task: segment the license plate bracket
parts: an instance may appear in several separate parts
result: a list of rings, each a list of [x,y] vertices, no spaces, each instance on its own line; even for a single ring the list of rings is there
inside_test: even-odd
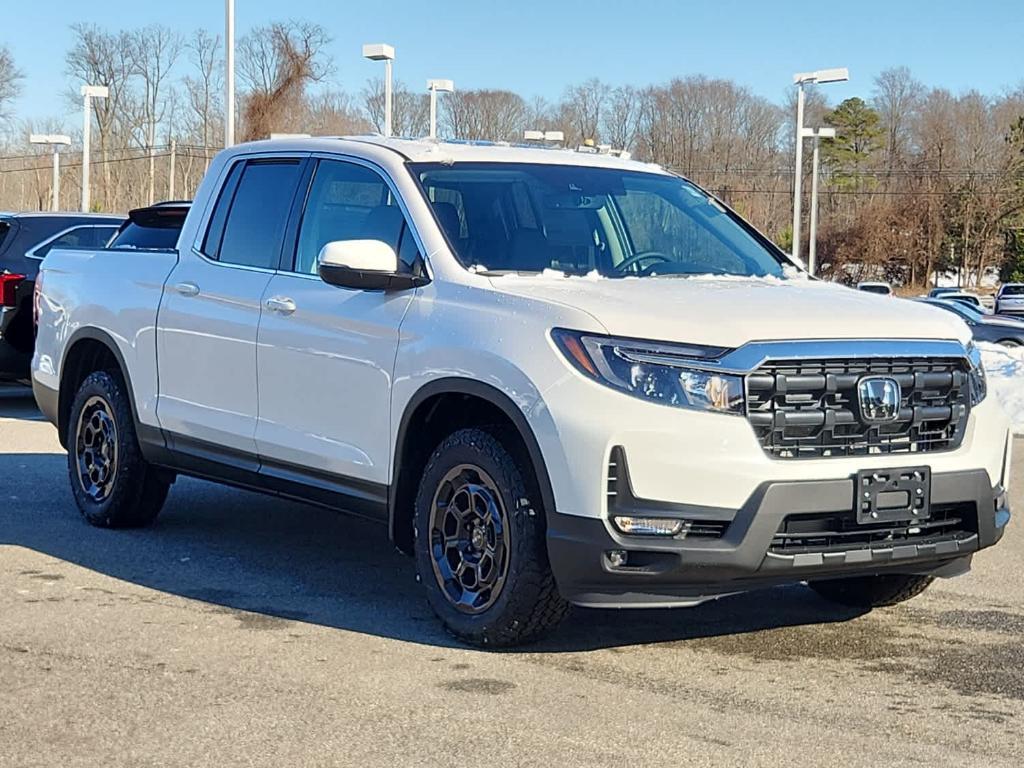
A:
[[[930,516],[930,488],[931,472],[929,467],[912,467],[905,468],[865,471],[858,472],[856,478],[856,496],[854,501],[858,524],[870,524],[882,522],[927,520]]]

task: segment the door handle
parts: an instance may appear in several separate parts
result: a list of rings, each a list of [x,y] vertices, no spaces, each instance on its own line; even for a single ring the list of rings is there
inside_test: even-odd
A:
[[[291,298],[277,296],[269,298],[263,303],[268,310],[284,315],[289,315],[295,312],[296,308],[295,302]]]
[[[200,293],[200,289],[198,285],[192,282],[183,282],[175,285],[174,290],[181,295],[187,297],[192,297],[197,295]]]

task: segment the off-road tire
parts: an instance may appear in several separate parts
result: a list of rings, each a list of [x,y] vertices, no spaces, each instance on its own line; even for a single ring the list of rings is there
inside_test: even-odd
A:
[[[415,556],[418,579],[425,588],[428,601],[448,632],[466,643],[483,647],[503,647],[524,644],[535,640],[559,623],[568,611],[570,605],[559,595],[550,566],[545,537],[545,514],[536,481],[525,457],[517,456],[512,436],[499,428],[467,428],[455,432],[442,441],[428,460],[422,476],[415,502]],[[494,602],[477,613],[467,613],[456,607],[435,575],[431,541],[431,509],[445,477],[460,466],[474,466],[491,478],[508,520],[508,556],[503,585]]]
[[[148,526],[155,520],[165,501],[173,476],[164,470],[153,467],[143,458],[138,442],[129,395],[121,377],[106,371],[96,371],[86,377],[75,395],[67,425],[68,469],[71,488],[77,506],[84,518],[92,525],[107,528],[126,528]],[[79,452],[79,427],[83,410],[90,402],[94,408],[105,406],[105,416],[113,420],[116,449],[113,476],[108,492],[99,501],[88,494],[80,477]]]
[[[893,574],[856,577],[808,582],[808,585],[820,596],[828,600],[845,606],[857,608],[873,608],[893,605],[907,601],[921,594],[934,581],[933,577],[914,575]]]

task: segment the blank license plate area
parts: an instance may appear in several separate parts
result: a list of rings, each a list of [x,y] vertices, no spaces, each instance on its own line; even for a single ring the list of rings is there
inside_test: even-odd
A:
[[[866,471],[857,473],[855,506],[858,524],[869,524],[881,522],[926,520],[930,515],[930,467],[915,467],[901,469]]]

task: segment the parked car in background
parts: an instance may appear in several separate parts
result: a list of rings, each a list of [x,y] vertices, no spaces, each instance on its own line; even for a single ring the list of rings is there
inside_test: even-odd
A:
[[[41,260],[54,248],[96,248],[106,244],[124,220],[124,216],[74,213],[0,213],[0,380],[28,380],[33,347],[33,325],[32,300],[34,283]]]
[[[996,294],[994,308],[994,313],[1006,315],[1020,314],[1024,315],[1024,283],[1006,283],[1001,286]]]
[[[926,297],[931,298],[938,298],[946,294],[953,293],[960,293],[962,288],[946,286],[947,287],[936,287],[930,290]]]
[[[862,281],[857,284],[857,290],[882,295],[892,295],[892,288],[888,283],[882,282],[874,282]]]
[[[943,301],[957,302],[963,304],[969,305],[983,311],[983,305],[980,298],[976,294],[960,291],[943,293],[937,297],[938,300]]]
[[[1024,346],[1024,322],[990,315],[969,304],[957,301],[948,301],[944,299],[920,299],[919,301],[955,314],[965,321],[971,329],[974,340],[994,343],[1009,347]]]

